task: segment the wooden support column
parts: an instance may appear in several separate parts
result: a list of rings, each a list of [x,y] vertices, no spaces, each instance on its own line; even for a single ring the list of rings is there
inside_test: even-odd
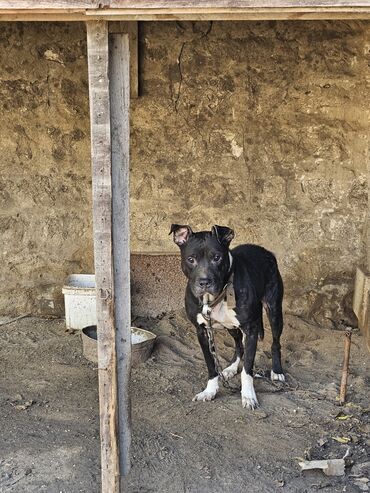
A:
[[[138,98],[139,92],[139,68],[138,45],[138,22],[131,21],[127,22],[119,21],[109,22],[109,33],[128,34],[129,38],[130,77],[130,95],[131,99]]]
[[[127,475],[130,469],[131,419],[131,408],[129,388],[129,382],[131,366],[131,352],[130,255],[129,218],[129,148],[130,126],[129,116],[130,94],[130,73],[129,34],[114,33],[109,35],[110,57],[109,71],[110,87],[111,120],[112,158],[112,189],[113,237],[114,295],[116,338],[118,395],[119,413],[118,411],[119,428],[120,472],[122,477]]]
[[[368,273],[370,273],[370,156],[367,156],[367,212],[365,226],[366,230],[366,262],[365,266]]]
[[[97,300],[98,365],[99,379],[100,425],[102,493],[119,493],[119,480],[118,417],[116,351],[114,315],[114,289],[113,266],[112,233],[111,133],[108,67],[109,63],[108,42],[108,23],[99,21],[87,22],[87,32],[90,112],[93,203],[94,254]]]
[[[121,477],[129,471],[130,428],[130,403],[128,391],[131,349],[129,263],[128,180],[129,97],[128,68],[128,37],[113,38],[109,49],[108,23],[100,21],[87,22],[91,142],[93,197],[94,249],[97,303],[98,353],[100,418],[102,493],[118,493],[123,485]]]
[[[368,350],[370,351],[370,161],[368,158],[367,163],[368,191],[367,198],[367,213],[365,225],[365,258],[363,264],[356,269],[356,274],[353,301],[353,310],[358,319],[358,325],[362,332],[366,342]]]

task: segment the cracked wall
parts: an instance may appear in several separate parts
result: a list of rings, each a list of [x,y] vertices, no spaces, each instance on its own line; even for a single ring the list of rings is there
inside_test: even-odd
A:
[[[169,253],[177,251],[167,234],[170,222],[189,223],[195,228],[205,228],[215,223],[232,226],[237,233],[236,243],[247,241],[261,244],[276,252],[286,284],[286,309],[324,324],[353,321],[350,308],[355,266],[364,258],[364,223],[366,214],[369,117],[370,24],[366,22],[307,22],[144,23],[140,24],[140,98],[132,101],[131,168],[132,251]],[[0,184],[2,251],[2,287],[0,293],[0,313],[60,313],[62,309],[60,286],[68,273],[92,271],[90,151],[85,31],[82,24],[8,24],[0,30],[1,178]]]
[[[0,23],[0,156],[0,208],[1,262],[0,314],[36,313],[50,315],[63,313],[61,286],[68,273],[90,271],[92,266],[91,229],[91,181],[89,139],[89,119],[85,32],[83,25],[31,23]]]

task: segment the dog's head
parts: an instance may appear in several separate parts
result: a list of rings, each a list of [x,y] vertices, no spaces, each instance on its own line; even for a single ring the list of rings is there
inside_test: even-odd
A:
[[[188,280],[192,292],[196,297],[200,297],[207,293],[216,296],[221,292],[226,282],[230,267],[229,245],[234,237],[234,231],[230,228],[216,225],[212,227],[211,231],[193,232],[190,226],[184,225],[172,224],[170,234],[173,233],[174,242],[179,246],[181,253],[181,263],[182,269]]]

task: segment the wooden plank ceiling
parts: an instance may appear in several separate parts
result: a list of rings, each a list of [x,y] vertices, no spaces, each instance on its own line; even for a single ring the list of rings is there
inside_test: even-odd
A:
[[[7,21],[69,20],[74,21],[103,19],[108,20],[241,20],[285,19],[333,19],[370,18],[370,0],[212,0],[165,0],[159,1],[149,0],[15,0],[0,0],[0,20]]]

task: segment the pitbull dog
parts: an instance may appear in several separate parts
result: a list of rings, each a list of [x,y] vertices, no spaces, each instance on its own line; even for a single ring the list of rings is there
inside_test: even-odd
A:
[[[231,228],[214,225],[210,231],[193,232],[189,225],[172,224],[170,234],[173,233],[174,242],[181,248],[181,267],[188,280],[185,298],[186,315],[196,328],[199,342],[207,365],[209,378],[206,388],[194,397],[194,401],[208,401],[214,399],[219,388],[219,378],[213,356],[210,350],[206,326],[206,320],[202,310],[207,300],[216,301],[208,315],[214,328],[223,327],[227,329],[235,341],[235,353],[231,363],[222,373],[224,379],[228,380],[237,374],[239,363],[244,356],[241,377],[241,394],[243,407],[251,409],[259,407],[253,383],[253,368],[257,345],[258,335],[262,339],[264,334],[262,314],[262,306],[264,306],[271,326],[273,339],[271,348],[272,356],[271,380],[285,381],[281,363],[281,351],[280,338],[283,327],[282,302],[283,298],[283,284],[275,256],[264,248],[251,244],[241,245],[230,251],[229,246],[235,234]],[[235,309],[231,309],[221,293],[231,278],[235,296]]]

